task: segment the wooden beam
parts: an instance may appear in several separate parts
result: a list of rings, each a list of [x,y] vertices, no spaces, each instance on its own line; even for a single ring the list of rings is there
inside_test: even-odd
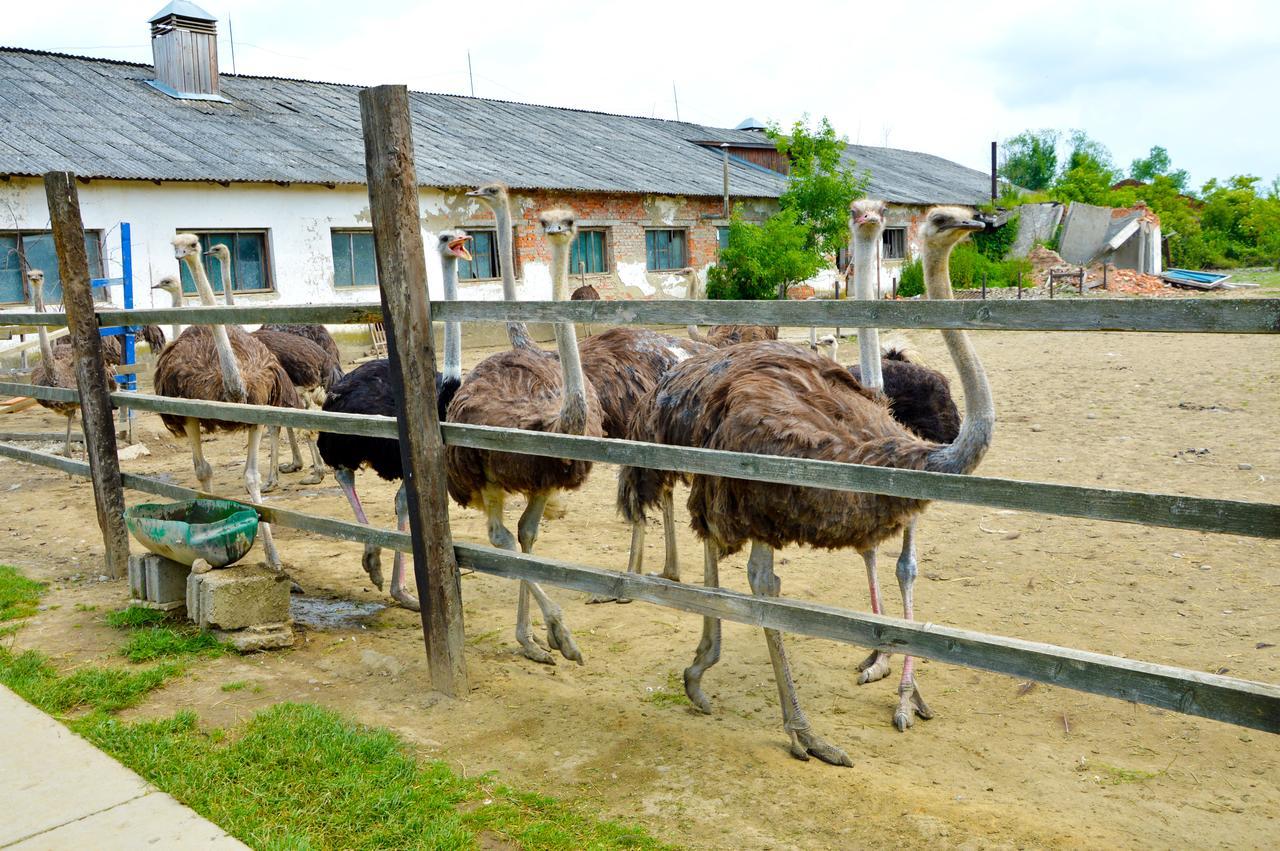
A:
[[[124,519],[124,502],[102,342],[95,313],[75,175],[66,171],[45,173],[44,181],[63,291],[63,299],[73,347],[81,414],[92,477],[99,526],[103,535],[106,575],[121,578],[126,574],[129,551],[128,535]]]
[[[487,574],[510,579],[528,579],[594,594],[625,597],[697,614],[921,657],[1159,707],[1274,733],[1280,731],[1280,686],[1244,680],[1022,640],[984,634],[935,624],[915,622],[782,598],[766,598],[672,582],[660,578],[601,569],[468,544],[454,546],[457,563]],[[278,526],[405,551],[413,547],[408,534],[268,506],[245,503]],[[0,455],[86,477],[89,465],[51,454],[0,444]],[[126,487],[175,499],[209,495],[148,477],[124,474]]]
[[[62,443],[66,436],[63,431],[45,432],[22,432],[0,432],[0,441],[7,442],[55,442]],[[73,431],[70,435],[70,443],[84,443],[84,435]]]
[[[917,471],[796,458],[527,431],[494,427],[445,423],[441,425],[446,445],[672,470],[766,482],[947,501],[1092,519],[1266,538],[1280,538],[1280,505],[1169,494],[1126,491],[997,478]],[[207,402],[122,392],[111,395],[118,406],[171,414],[394,439],[400,436],[392,418]],[[57,401],[76,401],[75,391],[0,382],[0,392],[24,393]]]
[[[388,85],[360,91],[366,170],[381,300],[385,319],[391,382],[396,401],[399,441],[412,535],[414,572],[421,601],[421,615],[433,689],[458,698],[468,693],[460,580],[450,532],[443,443],[437,413],[435,357],[427,279],[407,87]]]

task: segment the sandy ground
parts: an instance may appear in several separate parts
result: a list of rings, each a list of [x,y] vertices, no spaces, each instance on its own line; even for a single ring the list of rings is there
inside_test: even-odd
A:
[[[472,574],[464,578],[471,697],[457,702],[429,694],[417,615],[392,606],[342,628],[304,630],[294,650],[205,663],[130,713],[142,718],[195,707],[209,724],[228,725],[275,701],[312,700],[339,707],[366,722],[391,726],[422,750],[470,774],[488,770],[521,787],[587,801],[602,814],[638,820],[667,840],[697,847],[1277,847],[1280,843],[1280,740],[1263,733],[936,663],[923,663],[918,676],[937,717],[901,735],[891,727],[897,677],[857,687],[855,666],[865,651],[819,640],[789,638],[799,691],[816,730],[851,752],[854,769],[795,761],[786,750],[767,651],[758,630],[726,624],[723,661],[704,680],[715,712],[704,717],[673,696],[699,637],[699,618],[642,604],[586,606],[580,594],[548,589],[562,603],[587,663],[539,667],[514,652],[515,585]],[[917,614],[936,622],[1270,682],[1280,682],[1280,545],[1268,541],[938,504],[922,520]],[[1246,336],[1006,333],[975,334],[998,401],[999,431],[980,473],[984,475],[1277,502],[1280,361],[1274,339]],[[101,623],[102,612],[126,603],[125,582],[96,580],[100,551],[89,483],[0,459],[5,504],[0,559],[54,582],[45,610],[11,642],[52,652],[65,666],[112,658],[121,637]],[[623,568],[629,533],[613,510],[614,469],[597,467],[587,487],[567,500],[568,516],[544,523],[539,552],[609,568]],[[387,603],[360,570],[359,546],[280,530],[277,537],[287,565],[311,595],[364,603]],[[857,554],[794,550],[781,553],[779,573],[787,596],[866,609],[865,577]],[[153,453],[124,467],[194,484],[188,451],[144,413],[138,432]],[[345,519],[350,511],[332,479],[308,488],[292,475],[272,502]],[[207,445],[220,491],[240,495],[243,440],[227,436]],[[392,486],[363,473],[359,484],[374,522],[393,523]],[[927,362],[950,371],[939,335],[917,331],[905,337]],[[11,430],[58,429],[58,419],[38,409],[4,418]],[[481,514],[454,508],[455,538],[484,542]],[[687,579],[700,577],[700,547],[681,523],[681,555]],[[891,547],[881,562],[890,612],[899,611]],[[746,591],[744,554],[722,568],[725,585]],[[659,564],[661,536],[649,534],[648,564]],[[224,694],[221,683],[247,679],[255,688]],[[487,352],[467,351],[468,366]]]

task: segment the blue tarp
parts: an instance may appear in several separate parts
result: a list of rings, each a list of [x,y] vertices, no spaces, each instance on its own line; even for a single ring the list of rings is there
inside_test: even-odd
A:
[[[1164,271],[1162,277],[1171,282],[1184,282],[1209,287],[1222,282],[1229,278],[1229,274],[1196,271],[1170,268]]]

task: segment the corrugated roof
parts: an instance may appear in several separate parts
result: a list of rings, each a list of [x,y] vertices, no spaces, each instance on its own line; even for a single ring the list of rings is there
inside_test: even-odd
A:
[[[221,75],[221,93],[228,103],[174,100],[146,83],[155,76],[151,65],[79,57],[18,48],[0,48],[0,120],[11,131],[0,138],[0,174],[38,175],[50,170],[70,170],[85,178],[334,184],[363,184],[365,172],[357,86],[280,78]],[[716,196],[722,192],[721,154],[695,143],[759,144],[760,134],[680,122],[433,93],[411,92],[417,176],[423,186],[462,187],[500,178],[514,188]],[[976,202],[983,174],[929,154],[850,146],[859,167],[872,170],[872,194],[903,203]],[[786,187],[785,177],[735,159],[730,163],[733,195],[776,198]]]

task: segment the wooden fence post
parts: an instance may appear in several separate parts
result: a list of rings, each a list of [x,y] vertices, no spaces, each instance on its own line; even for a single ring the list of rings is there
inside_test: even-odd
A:
[[[124,500],[112,412],[98,321],[95,315],[83,227],[74,173],[50,172],[43,175],[58,263],[66,315],[74,353],[75,368],[86,445],[90,466],[99,527],[103,536],[107,575],[118,578],[126,575],[129,550],[128,535],[124,520]]]
[[[435,363],[424,251],[419,215],[419,193],[415,173],[408,96],[405,86],[382,86],[361,90],[360,97],[369,196],[392,382],[397,399],[398,429],[413,546],[414,573],[421,603],[421,615],[433,689],[452,696],[465,696],[467,689],[460,580],[450,533],[443,444],[438,421]]]

